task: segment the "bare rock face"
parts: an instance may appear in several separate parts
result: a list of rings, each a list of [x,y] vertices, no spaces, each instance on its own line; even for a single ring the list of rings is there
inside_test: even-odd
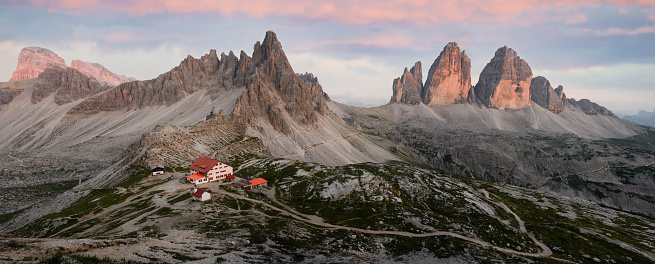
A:
[[[465,51],[461,51],[456,42],[450,42],[444,48],[438,57],[434,62],[431,67],[428,74],[427,79],[422,91],[422,96],[424,104],[431,106],[440,106],[466,102],[471,86],[471,78],[470,74],[471,62]]]
[[[557,89],[553,89],[550,83],[545,77],[541,76],[537,76],[531,80],[530,91],[531,100],[537,104],[554,113],[557,114],[564,110],[567,102],[566,96],[563,92],[563,88],[560,84]]]
[[[125,82],[136,81],[136,79],[122,75],[115,74],[107,69],[103,66],[97,63],[91,63],[85,62],[78,60],[73,60],[70,67],[76,69],[88,76],[93,76],[98,82],[107,84],[113,86],[115,86]]]
[[[312,74],[295,74],[274,32],[268,31],[263,42],[255,44],[252,60],[255,68],[254,74],[249,77],[246,89],[238,100],[233,112],[233,117],[238,120],[247,123],[259,118],[266,118],[276,130],[289,135],[291,131],[290,122],[299,123],[305,125],[315,124],[319,117],[330,111],[326,104],[329,98],[323,91],[317,79]]]
[[[566,100],[568,101],[568,102],[571,106],[576,107],[580,109],[585,113],[588,115],[599,115],[613,117],[617,118],[611,111],[604,107],[599,105],[598,104],[587,99],[582,99],[578,101],[572,98]]]
[[[250,58],[242,54],[242,59],[237,58],[232,51],[227,55],[222,53],[219,60],[216,50],[210,50],[210,52],[197,59],[190,56],[183,60],[180,65],[154,79],[142,81],[133,81],[121,84],[98,96],[92,97],[79,104],[71,110],[71,113],[83,113],[92,114],[101,111],[112,111],[125,108],[136,109],[149,106],[170,105],[199,90],[206,89],[210,96],[221,90],[228,90],[238,87],[243,87],[247,81],[246,76],[254,72],[254,66]]]
[[[423,85],[422,78],[422,66],[419,60],[409,71],[406,67],[402,76],[393,80],[393,95],[390,102],[395,103],[401,103],[413,105],[416,105],[422,102],[421,95],[421,90]]]
[[[11,78],[9,81],[28,79],[35,78],[48,67],[49,64],[53,64],[63,68],[66,68],[65,60],[53,52],[47,49],[39,47],[27,47],[22,49],[18,57],[18,63],[16,69],[13,73]]]
[[[39,75],[32,94],[32,103],[37,103],[55,92],[55,102],[60,105],[91,96],[92,95],[101,92],[110,88],[102,85],[92,77],[89,77],[77,70],[72,68],[63,68],[51,64]]]
[[[512,49],[505,46],[496,51],[495,55],[485,67],[481,73],[478,83],[475,87],[476,96],[484,106],[501,109],[518,109],[527,107],[531,105],[530,94],[530,87],[532,76],[532,71],[528,64],[518,56],[516,52]]]

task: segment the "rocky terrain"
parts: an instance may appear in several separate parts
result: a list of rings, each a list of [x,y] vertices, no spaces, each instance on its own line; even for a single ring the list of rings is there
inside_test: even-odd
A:
[[[655,109],[653,112],[643,111],[645,110],[641,110],[635,115],[627,115],[622,118],[624,120],[630,123],[640,125],[652,127],[655,127]]]
[[[53,52],[47,49],[39,47],[27,47],[22,49],[18,57],[18,61],[16,69],[13,73],[9,81],[21,80],[35,78],[49,66],[47,65],[53,64],[67,69],[66,61]]]
[[[72,60],[71,63],[71,68],[76,69],[88,76],[92,76],[102,84],[106,84],[111,86],[115,86],[125,82],[136,81],[136,79],[134,78],[116,74],[110,71],[103,66],[97,63],[92,63],[86,62],[79,60]]]
[[[530,90],[530,94],[531,100],[535,103],[556,114],[557,114],[563,111],[567,103],[567,98],[563,91],[563,87],[561,85],[554,89],[546,78],[542,76],[536,76],[531,81]]]
[[[533,77],[530,68],[512,49],[501,47],[482,73],[478,85],[470,88],[470,61],[454,42],[447,45],[433,64],[425,86],[422,82],[420,61],[394,81],[392,103],[374,108],[349,107],[330,100],[315,75],[294,72],[275,33],[269,31],[248,56],[247,52],[220,54],[213,50],[199,58],[189,56],[176,67],[152,80],[132,81],[111,88],[75,69],[49,65],[36,78],[0,83],[0,234],[11,237],[0,242],[2,260],[11,262],[26,257],[43,259],[61,252],[73,262],[98,261],[93,257],[139,262],[358,262],[539,262],[602,262],[644,263],[653,261],[653,221],[641,216],[655,217],[653,130],[629,124],[615,117],[609,110],[586,99],[567,99],[561,86],[554,90],[544,77]],[[177,181],[188,171],[184,167],[201,154],[231,163],[244,177],[264,177],[270,182],[264,196],[225,184],[207,185],[217,198],[208,203],[190,203],[188,197],[189,186]],[[148,165],[163,164],[169,169],[165,177],[148,177]]]
[[[68,68],[64,59],[60,57],[55,53],[47,49],[39,47],[27,47],[22,49],[18,57],[18,62],[17,67],[9,81],[12,81],[36,78],[51,65],[55,65],[64,69]],[[73,60],[70,67],[79,71],[84,75],[95,78],[99,83],[113,86],[130,81],[134,81],[137,79],[116,74],[108,70],[103,66],[97,63],[90,63],[77,60]]]
[[[458,47],[457,43],[453,42],[447,44],[432,65],[429,71],[427,79],[422,91],[423,103],[429,106],[440,106],[466,102],[471,86],[471,78],[470,74],[471,62],[465,52]]]
[[[630,125],[614,117],[598,115],[588,115],[583,112],[568,109],[558,115],[536,106],[510,112],[465,104],[460,104],[443,107],[411,106],[391,104],[375,108],[357,108],[334,104],[330,107],[340,108],[344,119],[364,133],[389,139],[403,145],[393,150],[397,155],[471,178],[494,182],[504,182],[515,185],[557,192],[566,196],[580,197],[616,208],[655,217],[654,183],[651,176],[655,156],[651,148],[653,131]]]
[[[394,79],[393,84],[393,95],[390,102],[403,103],[405,104],[416,105],[423,101],[422,91],[423,87],[422,76],[422,66],[419,60],[409,71],[406,67],[403,74],[401,77]]]
[[[172,263],[196,262],[201,263],[226,262],[268,263],[273,262],[315,262],[346,263],[361,262],[448,263],[525,262],[582,263],[643,263],[655,261],[652,232],[655,222],[577,199],[507,185],[458,179],[435,169],[424,169],[404,163],[384,164],[367,163],[333,167],[282,159],[253,158],[234,160],[238,174],[251,177],[263,177],[269,181],[268,187],[260,189],[265,196],[253,191],[246,191],[230,183],[212,183],[201,186],[212,191],[212,200],[203,203],[190,201],[189,186],[176,180],[185,174],[169,171],[167,175],[152,177],[140,173],[133,174],[114,188],[96,189],[75,205],[47,216],[11,233],[22,238],[0,240],[0,247],[5,248],[0,255],[3,261],[32,260],[48,260],[57,253],[72,262],[109,261],[139,263],[161,262]]]
[[[513,49],[504,46],[498,49],[492,59],[484,68],[475,87],[475,94],[482,104],[488,107],[502,109],[518,109],[527,107],[531,105],[530,94],[530,88],[532,76],[532,72],[530,67],[525,61],[521,59]]]

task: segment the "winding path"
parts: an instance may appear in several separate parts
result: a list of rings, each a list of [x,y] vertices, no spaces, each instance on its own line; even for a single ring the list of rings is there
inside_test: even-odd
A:
[[[477,238],[474,238],[451,232],[445,231],[439,231],[427,233],[415,233],[399,231],[372,230],[343,226],[325,223],[323,219],[315,215],[306,215],[293,210],[284,210],[265,202],[225,191],[219,189],[219,193],[232,197],[236,199],[241,199],[260,204],[280,212],[284,213],[297,220],[311,224],[332,229],[337,229],[350,230],[362,233],[384,235],[395,235],[407,237],[421,237],[444,236],[448,236],[461,239],[470,242],[478,244],[488,248],[492,248],[498,251],[518,255],[532,257],[550,257],[553,253],[546,245],[536,239],[532,234],[528,233],[522,220],[505,205],[499,202],[497,203],[515,217],[519,223],[521,232],[526,233],[536,244],[542,248],[543,252],[533,253],[528,253],[506,248],[499,247]],[[488,199],[488,193],[483,190],[486,196]],[[282,204],[276,200],[272,200],[278,203]]]

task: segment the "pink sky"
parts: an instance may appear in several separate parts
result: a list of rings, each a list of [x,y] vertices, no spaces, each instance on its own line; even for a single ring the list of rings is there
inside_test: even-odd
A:
[[[254,18],[261,18],[267,16],[289,16],[328,20],[348,24],[364,24],[402,22],[419,25],[424,25],[455,22],[503,21],[512,19],[519,15],[536,11],[553,10],[564,16],[563,18],[572,23],[586,21],[584,15],[577,12],[579,7],[603,4],[614,4],[626,6],[650,6],[655,4],[655,0],[546,0],[463,0],[457,1],[431,0],[398,0],[394,1],[362,0],[307,1],[303,0],[226,0],[222,1],[202,0],[191,1],[187,0],[144,0],[122,1],[82,0],[11,0],[12,2],[25,4],[54,11],[61,11],[75,13],[99,12],[109,10],[119,13],[137,16],[150,14],[197,13],[214,12],[226,17],[243,15]],[[563,19],[557,15],[549,18],[543,17],[541,19]]]

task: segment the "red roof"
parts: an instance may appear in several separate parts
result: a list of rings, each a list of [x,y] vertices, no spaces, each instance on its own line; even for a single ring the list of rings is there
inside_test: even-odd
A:
[[[251,185],[255,186],[261,184],[266,183],[268,182],[264,179],[262,178],[258,178],[256,179],[248,181],[252,184]]]
[[[202,157],[197,158],[189,167],[189,169],[197,171],[202,173],[206,173],[219,163],[219,162],[220,161],[200,156]]]
[[[201,197],[203,193],[208,192],[204,189],[196,189],[196,190],[193,194],[192,192],[192,196],[199,197]]]
[[[202,178],[206,177],[206,176],[200,173],[197,173],[193,174],[185,177],[187,178],[194,181]]]

